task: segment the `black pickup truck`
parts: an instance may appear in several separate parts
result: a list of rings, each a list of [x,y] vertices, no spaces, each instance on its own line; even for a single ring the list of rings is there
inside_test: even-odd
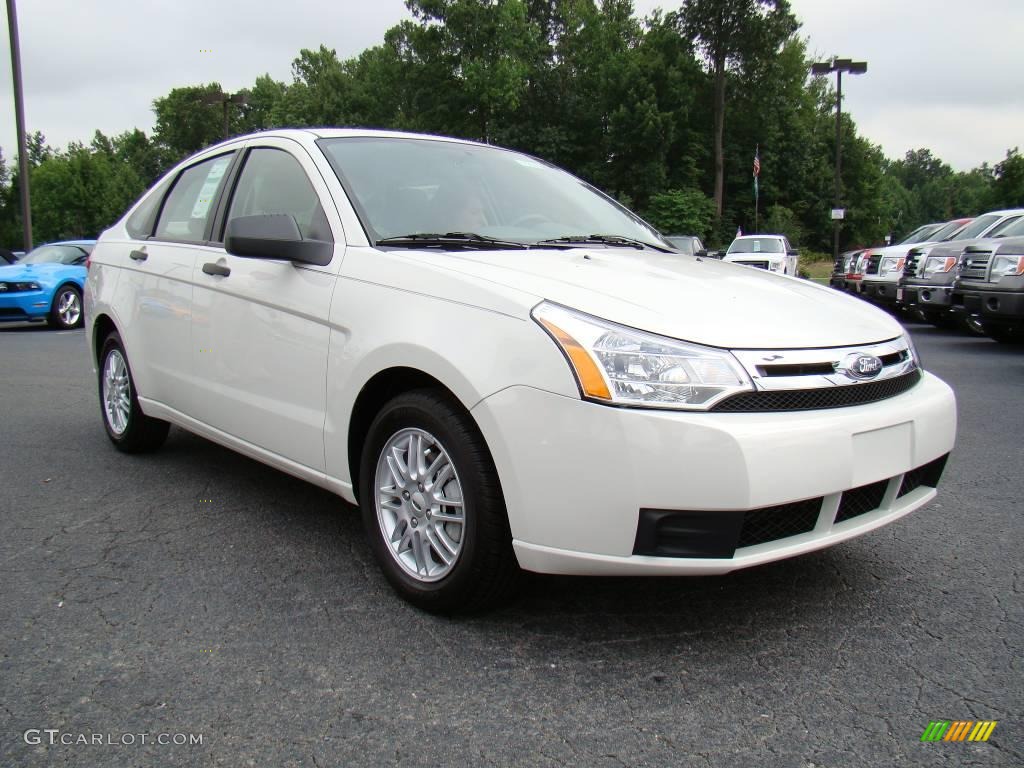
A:
[[[995,340],[1005,343],[1024,343],[1024,236],[990,241],[986,243],[967,246],[961,258],[959,274],[954,284],[952,295],[952,306],[955,311],[979,315],[985,332]]]

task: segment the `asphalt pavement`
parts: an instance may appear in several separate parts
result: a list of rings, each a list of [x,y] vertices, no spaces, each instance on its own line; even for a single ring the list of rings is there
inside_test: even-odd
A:
[[[162,452],[138,458],[117,453],[105,437],[83,332],[0,327],[0,766],[593,766],[1024,766],[1022,509],[1024,351],[920,325],[911,326],[926,366],[952,384],[959,398],[960,434],[936,502],[889,527],[823,552],[722,577],[641,579],[531,578],[517,602],[490,614],[454,620],[421,613],[395,597],[370,557],[356,511],[332,495],[175,428]],[[923,730],[934,720],[998,720],[988,743],[920,742]],[[614,483],[614,456],[601,480]]]

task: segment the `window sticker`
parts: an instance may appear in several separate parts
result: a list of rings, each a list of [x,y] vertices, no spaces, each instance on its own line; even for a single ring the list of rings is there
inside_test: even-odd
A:
[[[761,244],[759,240],[755,240],[753,243],[753,252],[758,253],[760,252],[761,248]]]
[[[231,157],[224,157],[213,163],[192,210],[191,215],[193,219],[206,217],[210,206],[229,163]]]

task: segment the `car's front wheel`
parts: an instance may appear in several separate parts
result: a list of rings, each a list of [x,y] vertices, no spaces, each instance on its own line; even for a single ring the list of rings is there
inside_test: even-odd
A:
[[[59,329],[66,330],[79,327],[83,321],[82,298],[80,290],[75,285],[64,285],[59,288],[55,294],[50,311],[50,323]]]
[[[111,332],[104,341],[99,360],[99,395],[104,424],[109,438],[119,450],[129,453],[150,451],[160,447],[166,439],[169,428],[168,422],[146,416],[140,408],[126,353],[118,332]]]
[[[504,501],[494,464],[481,435],[468,413],[447,395],[436,390],[418,390],[398,396],[386,404],[371,424],[361,463],[360,499],[365,528],[372,548],[389,582],[406,599],[427,611],[464,612],[487,608],[506,598],[514,588],[519,572],[512,546]]]

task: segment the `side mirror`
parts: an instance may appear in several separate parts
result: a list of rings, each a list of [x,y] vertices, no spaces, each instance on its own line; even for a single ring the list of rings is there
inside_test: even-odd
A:
[[[334,250],[333,243],[317,240],[303,239],[294,217],[288,214],[265,214],[240,217],[229,220],[226,230],[224,243],[226,252],[241,257],[279,259],[324,266],[330,263]]]
[[[696,251],[695,251],[694,255],[697,257],[708,257],[709,255],[708,251],[705,249],[700,249]]]
[[[787,255],[796,256],[800,255],[799,254],[799,250],[797,249],[792,249],[788,251],[787,250]]]

